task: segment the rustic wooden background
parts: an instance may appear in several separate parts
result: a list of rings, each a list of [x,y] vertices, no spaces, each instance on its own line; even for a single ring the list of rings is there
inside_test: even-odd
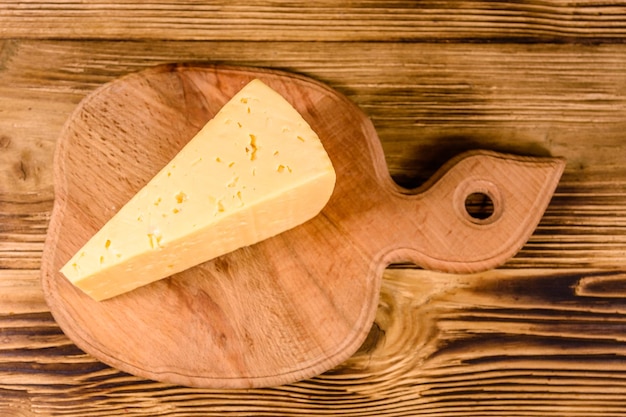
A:
[[[0,4],[0,415],[10,417],[53,416],[204,416],[215,415],[474,416],[626,416],[626,38],[626,1],[438,1],[434,0],[214,1],[48,0],[3,0]],[[349,361],[318,377],[287,386],[241,391],[198,390],[147,381],[114,370],[80,351],[64,335],[49,314],[38,279],[41,253],[54,197],[51,165],[56,139],[66,118],[84,96],[102,84],[124,74],[161,63],[195,61],[271,67],[303,74],[326,83],[349,97],[370,116],[379,133],[391,173],[398,182],[411,188],[422,183],[446,160],[464,150],[482,148],[531,155],[561,155],[569,160],[564,177],[536,233],[517,256],[497,270],[475,275],[451,275],[429,272],[407,265],[393,265],[385,274],[378,314],[367,341]]]

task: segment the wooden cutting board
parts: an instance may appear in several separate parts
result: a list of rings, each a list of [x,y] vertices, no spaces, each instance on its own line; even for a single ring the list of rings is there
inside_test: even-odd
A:
[[[171,383],[204,387],[248,387],[284,384],[319,374],[344,361],[360,347],[372,325],[377,306],[383,268],[394,262],[413,262],[425,268],[456,272],[470,272],[496,267],[518,251],[528,238],[544,212],[565,165],[561,159],[516,157],[487,152],[473,152],[454,159],[419,190],[403,190],[390,179],[379,140],[370,120],[346,98],[322,84],[300,76],[269,70],[212,66],[166,65],[125,76],[98,89],[80,103],[61,133],[55,158],[55,201],[42,263],[42,282],[47,301],[58,324],[79,347],[105,363],[135,375]],[[95,302],[70,284],[59,272],[60,267],[219,110],[230,97],[253,78],[260,78],[290,101],[319,134],[338,174],[334,194],[321,214],[303,225],[275,237],[231,253],[134,291],[103,302]],[[494,204],[486,219],[476,217],[465,205],[472,194],[482,195]]]

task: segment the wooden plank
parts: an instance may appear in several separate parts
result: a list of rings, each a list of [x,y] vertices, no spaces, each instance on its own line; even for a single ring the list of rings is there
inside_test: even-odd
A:
[[[207,61],[238,65],[266,66],[301,73],[327,83],[349,97],[373,119],[382,141],[393,173],[409,183],[412,177],[428,175],[449,156],[449,150],[483,145],[532,154],[550,153],[568,158],[572,172],[620,169],[622,137],[626,88],[626,55],[622,45],[583,46],[579,45],[503,45],[323,43],[304,49],[297,43],[270,42],[266,43],[226,42],[193,43],[143,42],[7,42],[3,56],[2,86],[16,92],[1,103],[4,114],[24,120],[33,115],[29,122],[3,128],[4,142],[32,127],[29,138],[44,138],[54,142],[64,118],[83,96],[108,80],[159,63],[178,61]],[[47,131],[38,123],[47,123],[51,115],[58,130]],[[445,155],[438,155],[437,143],[446,148]],[[593,141],[594,151],[589,153],[589,141]]]
[[[0,135],[4,152],[0,153],[0,176],[9,187],[2,192],[2,216],[9,220],[0,227],[0,238],[7,242],[21,234],[22,244],[42,245],[53,194],[51,174],[52,150],[62,124],[81,98],[101,84],[123,74],[162,62],[207,60],[245,65],[254,63],[302,73],[322,81],[347,95],[373,120],[382,142],[391,174],[402,184],[411,187],[420,184],[448,159],[463,150],[481,148],[524,154],[565,156],[568,161],[565,176],[541,226],[524,250],[512,261],[515,265],[574,266],[578,261],[587,266],[621,266],[626,243],[621,236],[625,223],[626,170],[623,164],[626,124],[626,49],[623,45],[584,46],[576,45],[542,45],[322,44],[304,52],[298,43],[252,44],[231,42],[188,43],[136,42],[20,42],[5,44],[0,79]],[[11,252],[6,245],[0,251],[0,264],[17,268],[37,268],[37,258]],[[264,50],[274,50],[270,58]]]
[[[296,44],[269,43],[276,53],[271,60],[259,61],[257,48],[246,44],[212,43],[201,45],[127,43],[123,52],[117,42],[100,44],[49,42],[11,42],[5,48],[1,106],[4,119],[1,130],[3,150],[0,174],[11,190],[3,192],[3,214],[15,220],[4,222],[1,232],[14,234],[27,229],[39,237],[34,240],[23,235],[20,239],[41,246],[52,201],[51,165],[53,147],[61,125],[79,100],[88,92],[114,77],[152,64],[176,59],[197,60],[201,51],[210,49],[214,60],[235,64],[258,62],[304,73],[327,82],[350,97],[373,119],[382,140],[392,175],[406,186],[418,185],[449,157],[465,149],[477,147],[540,155],[549,153],[567,157],[569,165],[557,199],[578,214],[565,216],[565,208],[552,208],[561,214],[545,218],[541,226],[559,232],[555,237],[542,230],[513,262],[554,264],[556,255],[562,261],[609,265],[622,257],[625,242],[619,237],[605,238],[623,229],[624,204],[620,197],[624,195],[622,162],[626,79],[622,72],[626,59],[622,46],[585,47],[575,46],[511,46],[504,50],[490,46],[390,45],[379,46],[337,45],[304,52]],[[3,255],[0,264],[28,268],[37,267],[37,252],[31,258],[22,250],[19,255]],[[109,65],[121,51],[122,55],[115,66]],[[576,240],[583,235],[590,237],[586,244]],[[24,216],[24,204],[30,204],[29,216]],[[547,105],[555,98],[561,106]],[[567,220],[565,227],[554,222]],[[577,215],[591,222],[588,226]]]
[[[626,288],[625,276],[598,270],[538,269],[516,270],[503,269],[474,275],[449,275],[416,270],[388,270],[385,274],[379,310],[368,340],[353,357],[338,367],[316,378],[281,387],[240,391],[193,389],[145,381],[103,366],[73,347],[64,337],[47,314],[0,315],[0,409],[12,410],[28,397],[24,415],[59,415],[68,416],[125,414],[139,416],[172,415],[196,415],[217,416],[225,413],[286,416],[321,415],[367,416],[372,414],[394,416],[430,414],[435,416],[504,415],[566,415],[570,416],[619,415],[626,404],[626,355],[625,342],[626,306],[623,298],[606,297],[600,292],[579,291],[593,281],[612,281]]]
[[[432,0],[416,2],[408,0],[381,1],[367,0],[340,2],[329,0],[314,2],[299,0],[287,2],[274,1],[262,2],[251,0],[236,2],[221,0],[213,2],[152,0],[144,2],[132,2],[125,0],[72,1],[50,0],[4,0],[0,6],[0,37],[41,39],[50,38],[211,40],[242,40],[265,41],[271,40],[314,41],[425,41],[474,40],[535,42],[540,41],[577,41],[581,40],[623,42],[626,32],[626,1],[601,2],[560,0],[542,1],[444,1]]]
[[[35,204],[43,225],[52,197],[51,167],[54,142],[65,119],[83,96],[105,82],[129,72],[162,62],[207,60],[233,64],[270,66],[305,74],[329,84],[358,104],[374,122],[382,142],[391,173],[399,182],[409,187],[419,185],[450,157],[464,150],[479,147],[523,154],[564,156],[569,161],[565,177],[559,190],[564,208],[553,208],[563,215],[571,207],[566,226],[556,229],[545,221],[541,225],[559,231],[552,244],[562,244],[557,252],[565,260],[581,256],[571,232],[595,236],[598,246],[587,245],[586,262],[606,265],[619,261],[624,247],[620,239],[605,241],[603,237],[620,231],[624,209],[619,197],[624,194],[623,135],[626,125],[626,79],[622,70],[626,65],[626,49],[620,45],[585,46],[575,45],[506,45],[364,44],[346,43],[318,44],[315,49],[303,51],[298,43],[244,43],[231,42],[189,43],[29,42],[7,42],[3,50],[1,111],[4,117],[0,130],[4,149],[0,174],[14,192],[3,194],[3,214],[22,212],[21,203]],[[527,253],[532,262],[553,262],[555,258]],[[587,228],[573,229],[569,226],[591,221]],[[24,172],[38,173],[24,179]],[[273,49],[271,58],[266,52]],[[40,198],[48,203],[35,202]]]
[[[31,270],[13,270],[10,268],[2,268],[0,271],[0,316],[11,315],[47,312],[48,308],[43,297],[43,292],[41,288],[39,272],[35,269]]]

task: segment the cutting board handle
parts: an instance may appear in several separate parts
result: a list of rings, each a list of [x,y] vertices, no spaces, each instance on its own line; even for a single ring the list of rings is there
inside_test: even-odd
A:
[[[387,262],[411,262],[428,269],[450,272],[467,273],[490,269],[502,264],[520,250],[537,226],[551,199],[565,166],[565,162],[562,158],[542,157],[522,157],[487,151],[473,151],[461,155],[451,160],[434,175],[428,183],[413,192],[398,189],[394,199],[392,219],[380,233],[389,236],[387,243]],[[471,202],[477,196],[489,203],[486,210],[473,212]],[[389,234],[389,225],[393,231]]]

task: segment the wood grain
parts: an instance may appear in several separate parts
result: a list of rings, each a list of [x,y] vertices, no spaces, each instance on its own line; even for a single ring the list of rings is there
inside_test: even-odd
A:
[[[250,0],[236,2],[221,0],[209,3],[190,0],[173,3],[166,0],[152,0],[144,2],[130,2],[125,0],[78,2],[73,1],[7,0],[0,7],[0,36],[9,38],[168,39],[184,40],[317,41],[495,41],[545,42],[564,41],[609,41],[622,42],[626,34],[625,16],[625,1],[604,2],[559,0],[543,1],[422,1],[398,0],[388,1],[364,0],[345,2],[326,0],[313,3],[301,0],[286,2],[275,1],[265,2]]]
[[[32,41],[16,39],[0,41],[0,320],[0,411],[9,417],[112,415],[157,416],[229,415],[430,415],[453,416],[499,415],[624,416],[626,392],[623,349],[626,237],[626,174],[623,163],[626,110],[626,51],[621,36],[607,37],[602,24],[619,33],[624,24],[619,3],[606,3],[554,8],[554,18],[567,33],[533,37],[528,28],[543,25],[530,14],[524,27],[514,21],[503,21],[496,31],[474,25],[465,30],[484,33],[484,38],[468,38],[472,43],[439,42],[447,36],[416,38],[418,42],[359,42],[359,34],[350,42],[288,42],[239,42],[232,37],[223,42],[113,41],[82,40],[79,30],[74,41]],[[504,268],[485,274],[453,276],[414,269],[409,265],[397,265],[385,272],[377,318],[362,348],[348,361],[320,377],[277,388],[240,391],[190,389],[147,381],[113,370],[77,349],[62,333],[49,314],[38,281],[41,251],[52,204],[52,150],[64,121],[87,92],[120,75],[160,63],[184,60],[267,66],[309,75],[344,93],[370,116],[379,134],[392,176],[406,186],[417,186],[430,177],[445,160],[467,149],[484,148],[531,155],[560,155],[569,159],[565,175],[534,236]],[[586,17],[573,18],[575,11],[609,12],[604,23],[582,25]],[[478,20],[477,13],[458,14],[459,25]],[[51,36],[45,25],[39,34],[33,29],[23,36]],[[142,36],[167,39],[171,35],[147,31]],[[501,4],[504,9],[523,8],[526,3]],[[21,175],[20,163],[36,175]],[[40,19],[54,20],[59,17],[41,12]],[[549,39],[574,43],[540,43]],[[312,35],[324,40],[325,30]],[[31,159],[21,157],[24,150],[30,151]],[[90,7],[66,1],[72,7]],[[493,23],[489,13],[481,17]],[[586,19],[605,19],[600,14]],[[519,35],[502,39],[504,33]]]

